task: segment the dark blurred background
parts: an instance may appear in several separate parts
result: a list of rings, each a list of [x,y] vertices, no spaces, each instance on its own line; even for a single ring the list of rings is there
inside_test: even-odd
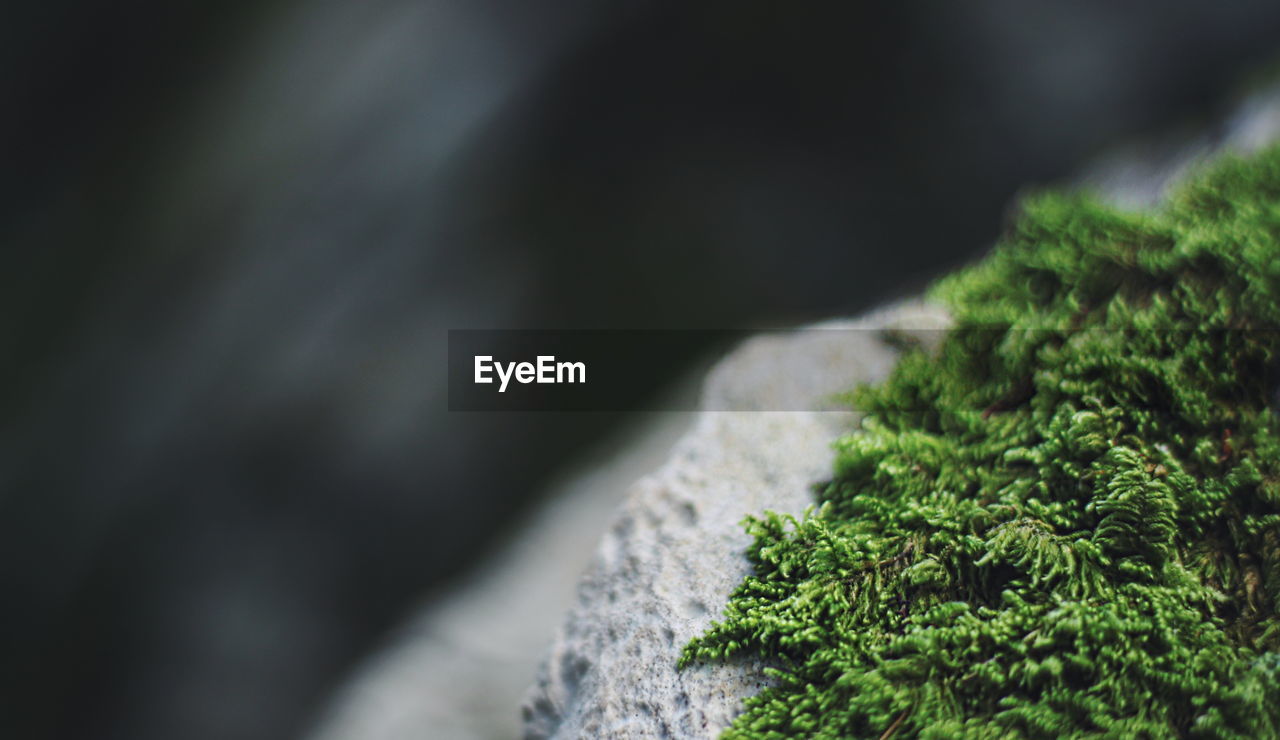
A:
[[[50,3],[14,3],[0,29],[0,93],[4,94],[0,296],[0,573],[5,602],[0,610],[0,735],[13,738],[258,739],[298,737],[347,671],[419,600],[457,578],[511,526],[549,474],[624,420],[617,414],[449,414],[445,409],[445,332],[451,328],[751,328],[853,313],[910,290],[989,245],[1016,190],[1062,177],[1108,145],[1149,131],[1211,120],[1243,75],[1270,61],[1280,39],[1280,5],[1270,1],[1102,0],[858,3],[433,0]],[[681,374],[693,357],[672,357],[638,396]]]

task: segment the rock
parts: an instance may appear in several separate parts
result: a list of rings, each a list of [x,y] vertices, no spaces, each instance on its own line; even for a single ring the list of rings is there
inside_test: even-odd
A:
[[[579,587],[578,600],[558,634],[524,707],[527,737],[707,737],[725,727],[740,709],[740,701],[763,686],[762,665],[756,662],[694,666],[678,672],[674,667],[684,644],[707,628],[750,567],[743,554],[750,541],[740,525],[745,513],[771,510],[799,515],[812,501],[811,486],[828,475],[832,461],[831,442],[856,421],[851,412],[819,410],[831,395],[884,377],[894,365],[896,338],[913,333],[925,341],[938,335],[946,320],[941,310],[913,301],[856,320],[826,323],[811,330],[751,339],[712,370],[705,389],[702,413],[663,467],[634,486]],[[756,412],[716,411],[786,408],[805,410]]]
[[[672,604],[681,619],[709,620],[743,570],[708,575],[695,565],[716,558],[738,562],[746,539],[738,523],[749,506],[802,510],[808,483],[817,480],[829,462],[827,442],[853,421],[850,413],[811,410],[762,413],[654,413],[624,438],[605,444],[596,461],[569,472],[518,535],[482,567],[480,576],[432,601],[373,658],[333,701],[309,736],[315,740],[411,740],[429,734],[459,740],[512,737],[520,733],[519,701],[552,635],[573,603],[580,573],[597,552],[597,584],[610,577],[598,562],[600,533],[617,521],[606,540],[629,550],[619,556],[633,569],[647,569],[648,554],[621,530],[631,529],[634,537],[656,535],[643,546],[657,553],[679,526],[684,545],[671,556],[653,560],[684,579],[698,582],[696,597]],[[882,374],[893,364],[887,337],[867,327],[937,327],[941,317],[912,306],[880,313],[861,322],[831,322],[814,331],[754,337],[712,369],[703,385],[701,405],[706,409],[813,409],[834,407],[826,396]],[[671,481],[687,494],[716,481],[713,507],[676,505],[660,490]],[[648,635],[671,649],[679,637],[654,618]],[[717,521],[717,541],[702,541],[695,535]],[[733,457],[760,447],[774,452],[743,461]],[[788,469],[798,454],[804,470],[777,476],[771,471]],[[691,399],[699,393],[696,387],[676,391],[676,397]],[[754,499],[733,500],[734,491],[754,492]],[[641,641],[634,644],[654,654],[662,647]],[[718,674],[708,674],[701,684],[713,688]],[[589,591],[579,591],[579,604],[590,603]],[[645,511],[655,501],[667,514]],[[744,672],[742,690],[748,694],[752,685]],[[690,406],[691,401],[677,399],[670,407]],[[636,479],[661,467],[659,472],[635,484]],[[690,529],[689,516],[702,520]]]

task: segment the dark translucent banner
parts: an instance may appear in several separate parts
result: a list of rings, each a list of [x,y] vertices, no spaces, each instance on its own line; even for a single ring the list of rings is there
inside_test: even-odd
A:
[[[845,411],[849,407],[835,396],[886,375],[902,343],[930,343],[943,335],[936,329],[910,333],[845,325],[764,332],[721,330],[587,330],[583,331],[459,330],[449,331],[449,410],[454,411],[628,411],[632,410],[803,411]],[[694,397],[659,393],[671,381],[673,368],[687,368],[695,359],[718,360],[706,376],[703,393]]]

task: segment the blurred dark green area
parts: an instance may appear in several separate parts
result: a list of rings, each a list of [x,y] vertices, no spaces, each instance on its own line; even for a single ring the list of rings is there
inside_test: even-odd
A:
[[[1153,131],[1209,126],[1243,77],[1272,60],[1280,37],[1280,6],[1265,2],[822,3],[429,1],[138,2],[19,4],[0,30],[5,165],[0,183],[0,357],[0,583],[4,588],[0,735],[27,738],[274,738],[298,736],[342,676],[409,609],[472,564],[534,499],[547,476],[626,419],[616,414],[450,414],[445,411],[445,332],[463,328],[757,328],[851,313],[912,290],[991,243],[1018,188],[1067,176],[1109,145]],[[695,352],[635,386],[648,394],[684,373]]]

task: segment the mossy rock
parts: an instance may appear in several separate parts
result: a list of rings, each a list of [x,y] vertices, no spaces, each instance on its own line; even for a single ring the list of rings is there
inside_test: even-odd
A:
[[[865,416],[858,430],[838,441],[834,478],[819,491],[820,507],[799,518],[768,513],[748,519],[753,571],[734,593],[721,621],[687,647],[681,664],[743,655],[770,660],[773,684],[754,697],[725,736],[739,738],[819,737],[980,738],[1132,737],[1253,738],[1280,736],[1280,422],[1273,407],[1280,345],[1280,148],[1247,159],[1224,159],[1194,178],[1155,212],[1127,214],[1082,194],[1032,196],[1009,233],[986,260],[937,284],[932,296],[947,303],[956,322],[939,349],[907,353],[887,382],[853,394]]]

